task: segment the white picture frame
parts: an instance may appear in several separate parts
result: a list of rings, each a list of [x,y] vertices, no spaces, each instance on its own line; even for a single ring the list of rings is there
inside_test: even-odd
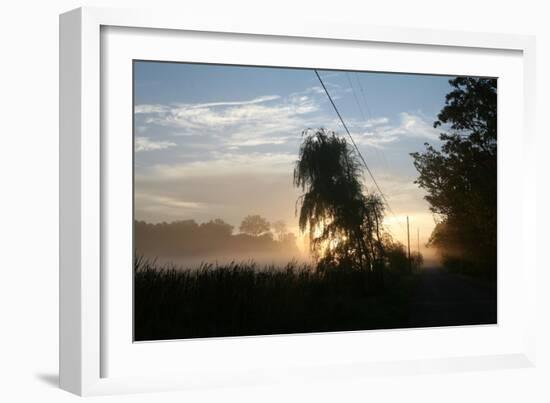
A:
[[[237,386],[269,383],[365,376],[376,373],[401,374],[535,366],[536,290],[537,267],[534,258],[534,242],[517,242],[511,260],[521,262],[521,280],[515,283],[522,301],[515,315],[499,327],[469,327],[399,332],[346,332],[327,335],[305,335],[199,340],[180,342],[162,342],[136,345],[128,338],[127,329],[113,330],[114,323],[128,323],[127,303],[116,307],[109,296],[127,277],[111,277],[105,229],[113,216],[104,212],[112,208],[109,197],[116,175],[108,156],[125,147],[125,143],[114,144],[105,134],[113,131],[105,105],[124,112],[126,100],[116,104],[117,97],[132,97],[124,83],[111,98],[111,81],[104,79],[109,74],[117,74],[117,66],[134,56],[119,38],[106,41],[102,34],[114,26],[125,37],[136,35],[142,29],[144,48],[151,33],[156,35],[161,58],[162,50],[189,33],[198,38],[216,33],[215,40],[233,37],[269,42],[278,47],[291,43],[306,46],[314,41],[337,50],[348,45],[359,46],[394,47],[397,52],[448,52],[469,52],[478,56],[514,54],[510,72],[510,91],[517,91],[521,112],[508,119],[510,125],[523,134],[509,143],[517,153],[520,168],[514,173],[525,189],[518,200],[522,206],[516,218],[499,216],[499,223],[511,221],[503,240],[508,245],[525,233],[535,233],[535,202],[531,191],[535,185],[534,134],[535,38],[527,36],[374,27],[343,24],[250,21],[209,20],[157,11],[82,8],[60,15],[60,383],[62,388],[80,395],[123,393],[233,385]],[[367,339],[373,342],[402,344],[406,338],[415,344],[420,352],[414,356],[396,348],[391,358],[380,348],[380,356],[345,357],[347,353],[314,355],[312,349],[321,346],[356,345]],[[440,345],[431,352],[420,345],[436,345],[438,340],[465,340],[466,347],[461,350]],[[200,354],[213,349],[222,357],[226,365],[206,360],[202,362]],[[499,284],[499,309],[510,306],[506,292],[509,283]],[[187,354],[185,364],[168,360],[171,354]],[[425,67],[420,64],[404,67],[405,72],[424,71]],[[280,359],[287,347],[297,352],[292,359]],[[499,154],[499,164],[510,165],[509,154]],[[118,46],[117,58],[105,49],[109,46]],[[467,340],[486,339],[474,349]],[[114,63],[112,68],[101,59],[111,55]],[[160,363],[167,370],[147,371]],[[262,54],[256,53],[246,59],[251,63]],[[503,261],[500,250],[504,248],[499,238],[499,264]],[[433,68],[448,74],[444,64]],[[253,360],[259,356],[264,356],[263,364]],[[227,61],[228,56],[221,55],[216,61]],[[487,347],[496,338],[493,349]],[[270,63],[267,57],[259,63]],[[127,287],[122,295],[129,296]]]

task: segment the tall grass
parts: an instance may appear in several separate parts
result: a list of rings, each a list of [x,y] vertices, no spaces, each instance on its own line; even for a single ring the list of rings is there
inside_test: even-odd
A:
[[[325,270],[321,272],[311,265],[292,262],[283,267],[267,266],[260,267],[252,261],[241,263],[234,262],[222,265],[202,264],[194,269],[184,270],[172,265],[160,265],[156,262],[137,257],[135,261],[134,286],[134,332],[136,341],[209,337],[256,335],[392,328],[406,326],[407,314],[408,276],[389,272],[386,276],[386,288],[377,292],[369,289],[366,274],[358,271],[336,270]]]

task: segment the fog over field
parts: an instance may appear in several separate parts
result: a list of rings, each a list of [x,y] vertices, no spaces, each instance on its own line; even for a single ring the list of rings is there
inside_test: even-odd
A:
[[[484,77],[457,77],[410,74],[135,61],[134,66],[134,336],[137,341],[402,328],[496,323],[497,123],[497,79]]]
[[[296,203],[302,192],[293,185],[293,172],[303,131],[308,128],[324,128],[344,134],[344,130],[312,70],[142,62],[137,62],[135,69],[135,219],[151,223],[191,220],[201,223],[219,218],[232,225],[236,235],[241,221],[247,214],[257,214],[271,221],[284,221],[288,230],[296,236],[298,249],[303,252],[304,239],[298,228]],[[440,130],[432,126],[449,86],[447,77],[358,72],[324,71],[322,75],[357,143],[392,207],[384,218],[384,227],[401,243],[407,243],[406,216],[410,216],[411,246],[428,257],[434,254],[425,247],[435,223],[423,190],[413,183],[417,175],[409,153],[422,150],[426,141],[438,146]],[[219,254],[215,252],[189,258],[189,262],[205,259],[230,260],[231,253]],[[235,250],[235,259],[247,258],[270,262],[269,253],[255,253],[245,256]],[[369,176],[363,178],[365,190],[376,190]]]

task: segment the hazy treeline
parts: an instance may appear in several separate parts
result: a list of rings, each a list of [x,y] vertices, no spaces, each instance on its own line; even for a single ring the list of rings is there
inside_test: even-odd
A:
[[[496,277],[497,261],[497,80],[489,78],[459,77],[450,81],[452,91],[447,94],[445,105],[439,114],[434,127],[444,126],[446,131],[439,136],[444,143],[439,150],[427,144],[423,153],[413,153],[414,163],[419,173],[416,183],[427,192],[426,198],[439,221],[431,235],[429,244],[438,250],[446,266],[451,269],[465,273],[491,278]]]
[[[272,224],[258,214],[244,217],[238,229],[220,219],[199,223],[193,220],[154,224],[135,221],[134,330],[136,340],[147,340],[394,328],[409,326],[411,309],[417,309],[413,296],[423,258],[419,253],[411,254],[383,228],[386,205],[381,195],[368,192],[362,182],[363,168],[360,156],[346,138],[324,129],[304,130],[292,181],[302,192],[296,204],[300,231],[308,236],[312,260],[307,264],[300,263],[293,258],[300,255],[295,235],[287,231],[282,220]],[[426,193],[426,199],[439,222],[428,244],[438,249],[447,267],[494,279],[496,269],[496,80],[460,77],[450,81],[452,89],[434,127],[444,124],[449,133],[441,133],[442,146],[439,150],[426,143],[426,151],[412,154],[419,176],[416,182]],[[468,306],[462,303],[444,307],[451,314],[464,313]],[[423,277],[423,289],[432,289],[434,277]],[[444,290],[422,292],[429,297]],[[456,283],[446,286],[450,291],[459,289]],[[441,308],[431,307],[427,311],[429,315]]]
[[[301,254],[296,244],[296,238],[292,233],[280,234],[276,237],[270,232],[265,231],[257,235],[252,235],[245,233],[234,233],[234,227],[219,218],[203,223],[198,223],[194,220],[187,220],[168,223],[153,224],[142,221],[135,221],[134,233],[136,255],[162,259],[166,257],[177,258],[186,258],[217,259],[223,257],[232,260],[248,260],[260,256],[264,257],[271,256],[282,258],[296,257]]]

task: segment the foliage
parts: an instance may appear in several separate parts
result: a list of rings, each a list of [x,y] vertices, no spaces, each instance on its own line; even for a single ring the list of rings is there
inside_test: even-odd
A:
[[[276,221],[272,224],[273,231],[277,234],[277,238],[280,240],[288,233],[287,229],[286,224],[284,221],[280,220]]]
[[[389,236],[385,235],[383,239],[383,244],[388,270],[401,273],[407,273],[411,271],[416,271],[420,269],[423,263],[423,256],[418,252],[411,252],[410,267],[409,264],[409,259],[407,251],[404,245],[400,242],[394,240]]]
[[[233,227],[221,219],[217,219],[202,223],[191,220],[154,224],[136,220],[134,227],[135,241],[135,248],[139,254],[147,256],[182,257],[190,257],[213,258],[230,255],[236,258],[241,255],[250,253],[289,257],[293,255],[297,256],[300,252],[296,244],[296,239],[287,234],[276,241],[272,239],[271,233],[267,233],[257,236],[240,233],[233,235]]]
[[[300,207],[299,226],[301,231],[308,231],[311,249],[323,265],[347,267],[370,271],[376,270],[381,271],[383,258],[380,227],[383,216],[384,208],[379,196],[373,194],[365,195],[361,180],[362,168],[357,155],[344,138],[338,137],[335,133],[320,129],[303,131],[303,138],[294,172],[294,184],[304,192],[296,204]]]
[[[297,239],[296,235],[294,233],[290,232],[279,234],[278,241],[284,244],[295,245],[296,245]]]
[[[259,215],[247,215],[243,220],[240,225],[239,230],[243,233],[248,234],[254,236],[259,236],[270,231],[270,223],[264,218]]]
[[[372,291],[366,292],[362,286],[367,273],[355,270],[319,270],[314,266],[292,262],[282,267],[258,265],[252,261],[222,265],[203,264],[191,271],[174,266],[160,266],[154,261],[148,261],[138,257],[135,261],[134,284],[134,334],[137,341],[172,339],[314,332],[378,329],[403,327],[407,326],[409,301],[412,285],[409,276],[388,275],[387,281],[390,286],[383,293]]]
[[[419,173],[416,183],[427,191],[426,199],[430,204],[432,212],[439,218],[439,222],[432,234],[430,244],[436,246],[441,252],[444,258],[462,259],[488,275],[496,272],[497,183],[497,79],[465,77],[459,77],[449,81],[453,89],[446,97],[446,103],[433,126],[447,129],[448,133],[442,133],[439,138],[444,142],[440,150],[426,143],[426,151],[422,153],[413,153],[414,164]]]

